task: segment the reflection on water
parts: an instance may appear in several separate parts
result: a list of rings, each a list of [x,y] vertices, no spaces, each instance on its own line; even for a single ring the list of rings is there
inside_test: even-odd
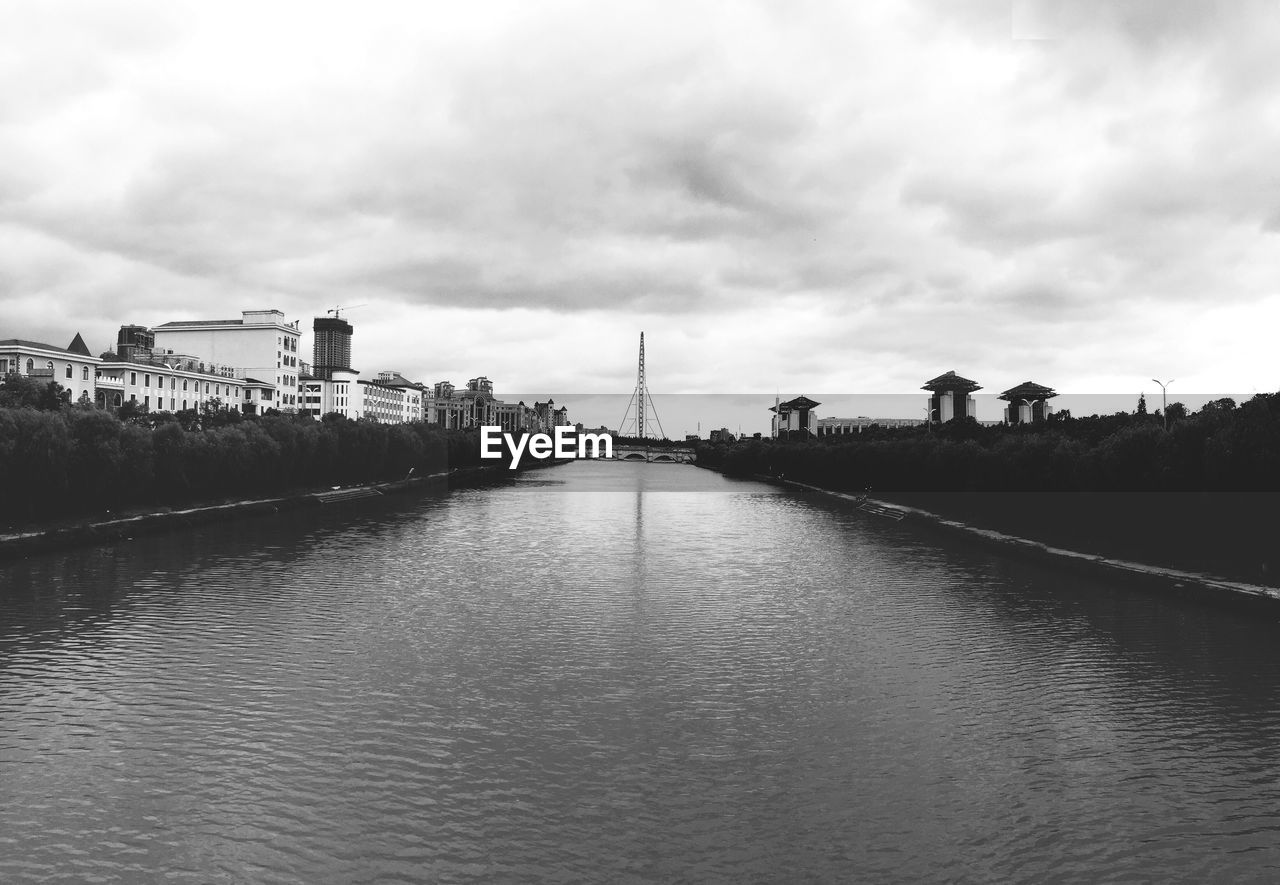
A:
[[[1267,881],[1280,871],[1280,685],[1276,619],[1154,596],[991,556],[831,502],[679,466],[577,463],[531,474],[508,486],[264,518],[0,566],[0,881],[389,881]]]

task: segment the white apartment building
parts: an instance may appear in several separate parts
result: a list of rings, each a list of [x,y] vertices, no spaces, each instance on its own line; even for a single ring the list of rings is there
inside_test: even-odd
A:
[[[313,417],[318,419],[327,414],[335,413],[354,420],[364,416],[365,408],[363,390],[357,370],[334,368],[329,379],[305,377],[301,382],[302,398],[301,406]]]
[[[303,378],[301,407],[317,418],[329,413],[337,413],[353,420],[362,418],[382,423],[400,423],[422,420],[423,410],[423,395],[420,386],[408,381],[395,372],[381,372],[377,380],[360,380],[356,370],[335,368],[330,370],[331,378]]]
[[[391,370],[385,370],[378,373],[376,383],[379,387],[388,388],[395,392],[392,396],[386,398],[391,406],[386,419],[393,423],[405,423],[424,420],[424,391],[422,385],[410,381],[398,372]]]
[[[77,334],[68,348],[20,339],[0,339],[0,377],[11,372],[46,383],[52,381],[70,391],[73,404],[84,398],[94,403],[96,395],[96,369],[101,359],[91,355],[81,336]]]
[[[239,376],[257,383],[244,388],[249,395],[243,402],[253,405],[253,411],[272,407],[283,412],[294,412],[303,406],[299,382],[300,368],[298,355],[300,331],[297,322],[288,323],[283,313],[277,310],[243,311],[240,319],[179,321],[165,323],[154,328],[155,351],[197,354],[204,360],[215,364],[236,366]],[[268,397],[261,384],[272,385],[274,390]]]
[[[102,361],[97,370],[97,404],[99,408],[117,408],[127,402],[135,402],[153,412],[165,411],[176,412],[187,409],[202,409],[207,403],[216,399],[224,407],[234,411],[241,411],[246,381],[233,376],[233,370],[203,363],[192,357],[166,355],[140,360]]]

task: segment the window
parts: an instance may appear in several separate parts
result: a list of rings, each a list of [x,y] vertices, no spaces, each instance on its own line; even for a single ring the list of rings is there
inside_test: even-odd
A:
[[[28,375],[34,371],[34,364],[32,359],[28,359],[26,364],[26,368]]]
[[[188,408],[188,402],[185,398],[183,401],[183,407],[182,405],[183,410],[187,410]]]
[[[188,390],[188,380],[184,378],[183,383],[183,390],[186,391]]]
[[[82,380],[89,381],[89,367],[85,365],[82,369]]]
[[[204,391],[206,395],[210,393],[210,386],[209,382],[205,382],[205,386],[204,384],[205,389]]]
[[[144,396],[144,406],[145,406],[149,408],[150,400],[150,399],[149,395],[145,395],[147,396]]]
[[[70,363],[65,368],[65,378],[69,379],[73,378],[73,368]]]
[[[137,386],[137,372],[130,372],[130,386]],[[137,401],[134,399],[130,401]]]
[[[151,377],[149,373],[145,373],[144,376],[144,384],[143,386],[147,387],[151,387]]]

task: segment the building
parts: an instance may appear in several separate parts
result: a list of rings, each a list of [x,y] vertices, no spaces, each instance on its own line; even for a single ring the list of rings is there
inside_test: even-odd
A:
[[[385,370],[378,373],[376,384],[380,386],[398,392],[392,397],[398,410],[391,414],[394,423],[402,423],[420,421],[424,420],[425,389],[423,385],[409,380],[395,370]]]
[[[356,370],[328,367],[328,378],[306,376],[302,380],[302,408],[306,414],[319,418],[327,414],[338,414],[353,420],[363,419],[383,423],[401,423],[423,420],[423,387],[402,377],[398,372],[384,371],[374,380],[360,379]]]
[[[556,408],[553,400],[528,406],[522,401],[512,405],[494,397],[494,385],[486,376],[470,379],[464,389],[458,389],[450,381],[437,382],[429,392],[424,391],[422,410],[425,421],[450,429],[465,429],[486,426],[498,426],[505,432],[553,433],[555,427],[570,424],[566,407]]]
[[[1052,406],[1047,401],[1057,395],[1056,391],[1030,381],[1024,381],[1019,385],[1001,393],[998,398],[1009,402],[1004,411],[1006,422],[1011,425],[1044,421],[1052,412]]]
[[[145,326],[127,325],[120,328],[115,351],[102,354],[96,375],[96,406],[105,409],[115,409],[130,401],[153,412],[176,412],[189,409],[203,409],[209,402],[234,411],[241,411],[244,404],[245,381],[238,377],[234,367],[206,363],[195,356],[156,352],[153,348],[155,336]]]
[[[155,335],[149,328],[137,325],[122,325],[118,331],[115,355],[121,360],[131,360],[140,355],[149,357],[155,352]]]
[[[874,426],[887,428],[908,427],[917,427],[923,424],[922,419],[894,418],[873,418],[861,416],[854,418],[840,418],[836,417],[822,418],[817,421],[816,433],[820,437],[837,436],[861,433],[864,429]]]
[[[460,397],[455,396],[455,386],[448,380],[434,384],[430,395],[424,402],[424,419],[428,422],[447,429],[458,429],[468,425],[470,421],[468,410],[472,404]]]
[[[792,400],[777,404],[769,409],[774,413],[771,424],[771,436],[775,439],[795,436],[809,437],[817,435],[817,417],[814,409],[821,404],[802,395]]]
[[[281,411],[279,404],[280,395],[275,384],[250,377],[244,379],[242,406],[241,410],[246,414],[252,415],[261,414],[270,409]]]
[[[454,396],[462,400],[463,427],[496,426],[498,422],[496,414],[498,404],[493,393],[493,384],[485,375],[468,380],[465,390],[455,392]]]
[[[514,433],[527,432],[532,425],[533,411],[522,400],[515,404],[495,400],[495,423],[504,432]]]
[[[313,323],[313,357],[311,374],[316,378],[327,379],[334,369],[351,370],[351,347],[353,332],[351,324],[335,315],[331,317],[315,317]]]
[[[354,420],[363,414],[363,395],[359,386],[358,371],[330,367],[326,373],[327,377],[303,376],[300,381],[301,388],[301,409],[303,413],[317,419],[329,414],[338,414]]]
[[[976,407],[972,392],[982,388],[975,382],[957,375],[954,371],[949,371],[925,383],[921,388],[931,392],[926,408],[929,422],[944,423],[953,419],[970,417],[976,419]]]
[[[96,375],[101,359],[92,355],[78,332],[67,348],[21,339],[0,339],[0,376],[13,373],[44,383],[55,382],[70,392],[72,402],[94,402],[96,397]]]
[[[567,412],[567,407],[556,408],[553,398],[544,403],[535,401],[531,410],[529,431],[537,433],[553,434],[556,427],[570,424]]]
[[[238,377],[254,381],[253,394],[244,401],[257,407],[274,408],[283,412],[293,412],[302,406],[299,382],[300,370],[298,355],[300,333],[297,322],[289,323],[282,312],[275,310],[242,311],[241,319],[180,321],[164,323],[154,328],[154,349],[157,354],[194,354],[207,363],[237,367]],[[262,396],[264,383],[275,388],[270,396]]]
[[[709,433],[709,442],[714,443],[733,443],[737,441],[736,437],[728,428],[722,428],[717,430],[711,430]]]

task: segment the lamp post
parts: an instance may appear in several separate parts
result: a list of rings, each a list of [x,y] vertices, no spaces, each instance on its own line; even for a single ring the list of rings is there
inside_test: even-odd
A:
[[[931,433],[931,431],[933,420],[933,416],[939,411],[936,409],[931,407],[931,405],[927,405],[923,407],[926,414],[926,423],[927,433]]]
[[[1157,379],[1151,379],[1161,387],[1162,391],[1162,416],[1164,428],[1167,432],[1168,427],[1167,410],[1167,386],[1173,383],[1174,378],[1166,382],[1162,382]]]

